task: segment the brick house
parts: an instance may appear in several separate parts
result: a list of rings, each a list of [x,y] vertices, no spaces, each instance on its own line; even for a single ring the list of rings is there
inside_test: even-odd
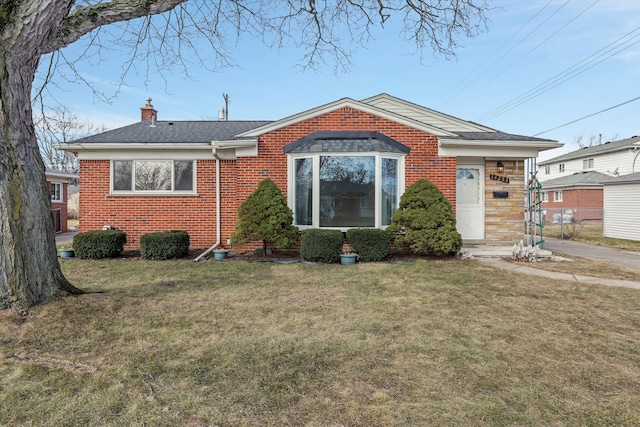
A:
[[[602,182],[611,176],[594,171],[585,171],[541,182],[542,198],[541,208],[545,213],[545,222],[558,222],[558,215],[565,214],[565,218],[574,221],[598,221],[602,220],[603,199]]]
[[[227,246],[236,221],[238,207],[263,179],[270,178],[280,187],[294,213],[294,224],[301,229],[323,227],[345,230],[352,227],[387,227],[405,189],[417,180],[424,178],[434,182],[454,206],[458,227],[465,241],[492,244],[511,244],[524,238],[525,160],[537,157],[539,151],[559,147],[556,141],[509,134],[438,112],[385,94],[359,101],[345,98],[275,121],[160,121],[150,101],[141,109],[141,122],[62,145],[63,149],[77,154],[80,166],[80,232],[111,226],[127,232],[127,248],[137,248],[142,235],[150,232],[180,229],[189,232],[193,247]]]
[[[67,221],[68,215],[68,187],[70,182],[78,178],[78,175],[68,173],[55,170],[47,167],[45,172],[48,189],[50,190],[52,215],[54,221],[55,233],[64,233],[68,231]]]

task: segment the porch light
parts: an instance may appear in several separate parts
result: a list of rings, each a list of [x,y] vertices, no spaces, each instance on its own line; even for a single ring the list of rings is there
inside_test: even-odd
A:
[[[497,164],[497,172],[499,173],[503,173],[504,171],[504,164],[500,161],[498,161]]]

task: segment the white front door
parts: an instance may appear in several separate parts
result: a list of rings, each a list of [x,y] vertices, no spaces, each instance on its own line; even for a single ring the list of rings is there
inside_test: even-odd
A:
[[[484,203],[483,166],[464,166],[457,168],[456,181],[456,211],[457,229],[464,240],[484,240]]]

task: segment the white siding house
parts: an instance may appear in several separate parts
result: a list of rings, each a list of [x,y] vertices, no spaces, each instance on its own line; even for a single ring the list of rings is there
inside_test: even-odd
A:
[[[538,178],[541,182],[586,171],[593,171],[612,176],[625,175],[640,171],[640,136],[635,136],[627,139],[609,142],[584,148],[549,159],[538,163],[539,170]]]
[[[640,172],[635,173],[608,179],[604,183],[604,204],[603,233],[605,237],[609,237],[632,240],[640,240]]]

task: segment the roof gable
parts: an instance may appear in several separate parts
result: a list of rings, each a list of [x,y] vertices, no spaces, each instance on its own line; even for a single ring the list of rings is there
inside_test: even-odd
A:
[[[343,98],[336,101],[302,112],[282,119],[258,128],[250,130],[238,136],[243,137],[257,137],[263,134],[270,132],[323,115],[331,112],[345,108],[350,108],[377,116],[424,131],[437,136],[453,136],[453,133],[437,127],[429,123],[424,122],[372,105],[354,100],[350,98]]]
[[[496,132],[496,130],[482,125],[445,114],[392,96],[384,93],[366,99],[360,102],[370,105],[425,123],[429,123],[434,126],[453,133],[466,132]]]

